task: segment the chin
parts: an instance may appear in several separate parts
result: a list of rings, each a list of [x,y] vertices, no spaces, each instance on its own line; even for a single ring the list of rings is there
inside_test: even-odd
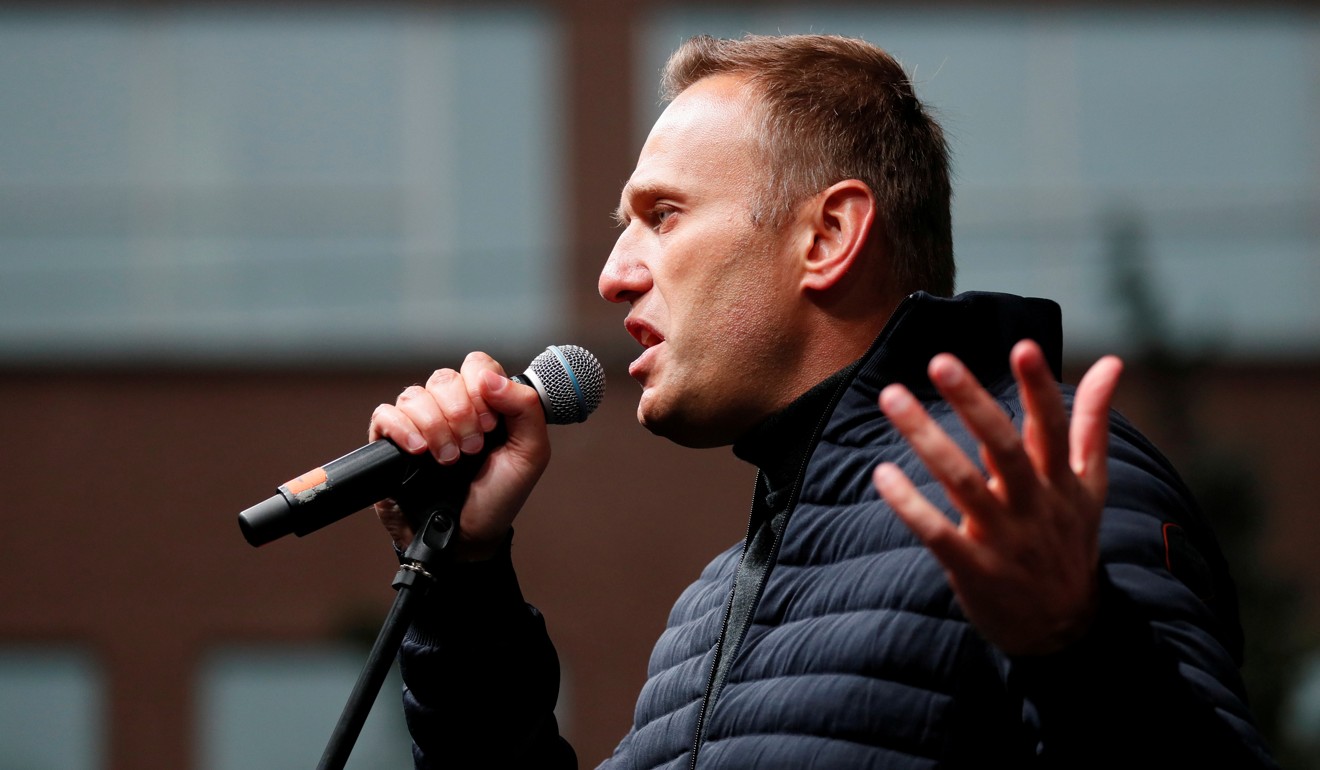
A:
[[[742,432],[721,420],[708,416],[688,414],[677,410],[660,408],[656,405],[648,405],[644,396],[637,410],[638,422],[651,433],[688,448],[708,448],[731,445]]]

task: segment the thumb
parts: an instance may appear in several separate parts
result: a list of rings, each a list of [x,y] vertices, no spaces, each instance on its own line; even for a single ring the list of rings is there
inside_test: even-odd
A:
[[[513,381],[493,371],[488,370],[481,373],[482,395],[489,407],[494,411],[502,415],[511,438],[524,434],[529,430],[545,432],[545,416],[539,393],[533,388]]]

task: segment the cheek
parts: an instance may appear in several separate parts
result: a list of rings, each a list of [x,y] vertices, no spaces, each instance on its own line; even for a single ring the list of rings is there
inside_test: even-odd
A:
[[[754,281],[742,281],[726,285],[722,291],[708,295],[710,301],[709,312],[705,319],[703,337],[706,344],[708,357],[718,358],[713,364],[723,367],[740,367],[755,361],[760,362],[776,357],[783,341],[781,313],[766,296],[766,287]]]
[[[710,287],[709,296],[722,305],[721,312],[728,316],[727,325],[745,335],[760,338],[771,332],[790,311],[789,300],[784,290],[784,274],[775,270],[775,262],[758,249],[742,254],[741,261],[723,272],[717,285]]]
[[[740,228],[731,225],[726,229],[724,238],[713,237],[703,238],[702,248],[683,251],[688,258],[670,262],[667,292],[656,282],[670,315],[675,342],[697,342],[708,350],[688,350],[691,355],[704,357],[716,352],[736,350],[745,355],[748,348],[764,347],[777,337],[781,318],[787,311],[781,291],[784,276],[776,272],[771,243],[750,233],[741,233],[731,238],[726,235]]]

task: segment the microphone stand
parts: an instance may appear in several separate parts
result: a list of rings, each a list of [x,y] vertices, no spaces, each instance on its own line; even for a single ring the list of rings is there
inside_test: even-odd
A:
[[[405,553],[392,585],[397,591],[396,597],[320,760],[317,770],[343,770],[382,685],[395,658],[418,605],[435,583],[434,571],[441,562],[457,531],[458,512],[448,505],[432,510]]]

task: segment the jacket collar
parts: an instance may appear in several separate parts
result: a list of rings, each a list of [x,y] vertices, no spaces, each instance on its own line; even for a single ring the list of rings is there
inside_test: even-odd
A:
[[[1012,346],[1027,337],[1039,343],[1057,380],[1061,377],[1062,339],[1059,307],[1054,301],[999,293],[967,292],[948,299],[917,291],[903,300],[864,357],[813,387],[789,405],[748,431],[732,448],[736,456],[762,469],[773,489],[790,482],[805,453],[810,451],[813,429],[834,400],[835,393],[849,382],[859,383],[871,404],[881,388],[895,382],[904,384],[922,400],[939,398],[926,373],[930,359],[942,352],[953,353],[968,367],[982,384],[989,385],[1011,376],[1008,358]]]
[[[857,378],[874,386],[876,391],[890,383],[903,383],[920,398],[938,397],[926,373],[929,362],[937,354],[944,352],[955,354],[986,386],[1011,375],[1008,358],[1010,349],[1021,339],[1033,339],[1040,345],[1056,379],[1061,379],[1062,361],[1061,313],[1058,305],[1050,300],[987,292],[967,292],[948,299],[918,292],[907,297],[897,308],[863,360]]]

